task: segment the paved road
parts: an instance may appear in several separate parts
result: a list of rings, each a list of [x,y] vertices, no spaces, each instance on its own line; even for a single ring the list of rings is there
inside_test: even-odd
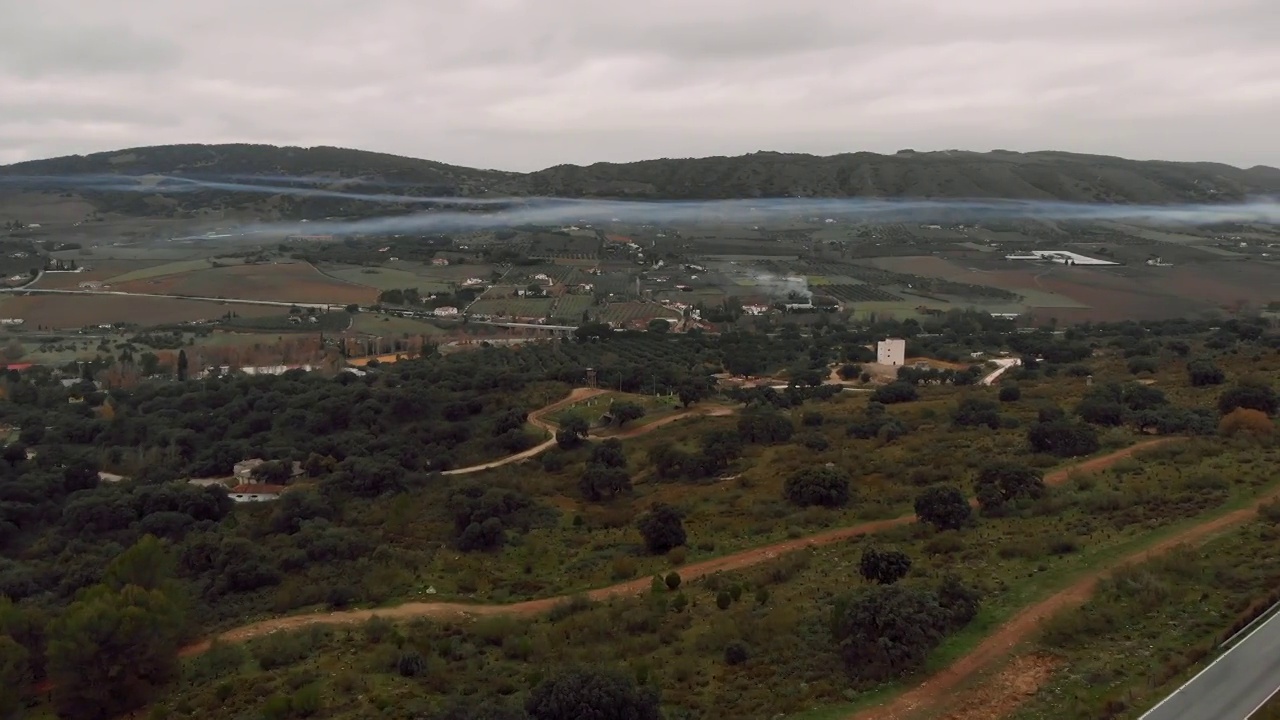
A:
[[[213,302],[225,304],[257,305],[264,306],[312,308],[319,309],[341,309],[344,305],[333,303],[317,303],[274,301],[215,297],[144,293],[100,290],[42,289],[25,287],[0,289],[0,292],[16,292],[14,293],[117,296],[161,298],[173,300],[191,300]]]
[[[1280,688],[1280,615],[1274,615],[1159,704],[1142,716],[1139,720],[1246,720]]]
[[[1021,359],[1015,358],[996,359],[994,361],[999,367],[980,380],[980,385],[991,385],[1012,367],[1021,365]]]

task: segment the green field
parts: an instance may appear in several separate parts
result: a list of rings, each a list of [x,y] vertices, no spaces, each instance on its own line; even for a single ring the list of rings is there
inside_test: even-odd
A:
[[[112,284],[149,279],[210,269],[214,267],[211,261],[205,258],[174,261],[135,270],[107,279],[107,284]],[[237,261],[231,262],[224,260],[218,262],[223,265],[232,264],[241,264]]]
[[[384,336],[417,335],[441,335],[450,331],[437,326],[432,321],[369,313],[358,313],[354,318],[352,329],[360,332]]]
[[[518,297],[496,298],[485,298],[478,300],[469,307],[469,314],[486,314],[498,317],[517,317],[538,318],[545,317],[552,312],[555,300],[548,298],[522,298]]]
[[[415,288],[422,292],[444,292],[449,290],[449,282],[438,279],[428,278],[408,270],[386,267],[339,267],[325,266],[319,269],[324,274],[341,280],[382,290]]]

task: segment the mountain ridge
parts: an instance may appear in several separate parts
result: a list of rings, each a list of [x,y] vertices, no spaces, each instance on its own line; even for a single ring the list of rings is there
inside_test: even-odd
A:
[[[37,176],[71,178],[103,175],[261,178],[276,184],[306,177],[310,187],[324,187],[328,178],[334,187],[356,180],[394,185],[405,195],[476,196],[543,196],[651,200],[792,197],[831,197],[1015,199],[1128,204],[1233,203],[1257,196],[1280,194],[1280,169],[1262,165],[1244,169],[1221,163],[1142,160],[1058,151],[902,151],[889,155],[861,151],[824,156],[766,150],[737,156],[654,159],[623,163],[562,164],[527,173],[466,167],[398,155],[326,146],[308,148],[254,144],[186,144],[141,147],[28,161],[0,166],[0,192],[51,192],[34,180]],[[184,194],[189,197],[172,201],[173,193],[92,189],[88,185],[73,190],[105,211],[132,214],[149,213],[156,203],[139,203],[140,197],[162,198],[185,210],[206,206],[250,210],[268,208],[283,215],[316,210],[316,202],[284,196],[213,188]]]

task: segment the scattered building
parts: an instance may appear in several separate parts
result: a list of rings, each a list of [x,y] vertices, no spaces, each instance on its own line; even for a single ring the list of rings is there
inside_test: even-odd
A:
[[[449,306],[442,306],[444,307],[435,308],[432,312],[432,314],[438,317],[456,317],[461,313],[457,307]]]
[[[101,289],[104,287],[103,283],[100,281],[86,281],[78,284],[78,288],[85,289],[96,290]]]
[[[260,502],[277,500],[287,488],[283,485],[265,484],[251,484],[247,483],[238,485],[230,489],[229,495],[234,502]]]
[[[1067,251],[1033,251],[1022,254],[1012,254],[1004,256],[1006,260],[1017,261],[1044,261],[1068,265],[1111,266],[1119,263],[1090,257]]]
[[[446,266],[450,264],[450,262],[447,258],[439,257],[433,257],[431,263],[434,266]]]
[[[877,343],[877,363],[890,366],[903,366],[905,362],[905,340],[898,338],[888,338]]]

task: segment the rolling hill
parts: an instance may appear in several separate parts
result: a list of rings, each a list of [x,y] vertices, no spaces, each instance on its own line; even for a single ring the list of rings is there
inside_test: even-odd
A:
[[[208,209],[244,211],[290,218],[329,212],[349,216],[394,211],[395,203],[363,203],[331,198],[304,198],[216,188],[170,193],[158,176],[228,180],[338,189],[359,181],[391,184],[399,194],[442,196],[545,196],[649,199],[704,199],[774,197],[883,197],[1031,199],[1115,203],[1233,202],[1257,195],[1280,194],[1280,169],[1261,166],[1243,169],[1221,164],[1147,161],[1060,152],[901,151],[892,155],[858,153],[829,156],[760,152],[742,156],[556,166],[530,174],[476,169],[393,155],[329,147],[302,148],[244,144],[192,145],[148,147],[24,162],[0,167],[0,193],[54,193],[86,199],[102,212],[126,215],[175,215]],[[150,177],[156,184],[144,191],[115,189],[101,184],[103,176]],[[67,178],[97,178],[78,185]],[[305,184],[281,178],[306,178]]]

